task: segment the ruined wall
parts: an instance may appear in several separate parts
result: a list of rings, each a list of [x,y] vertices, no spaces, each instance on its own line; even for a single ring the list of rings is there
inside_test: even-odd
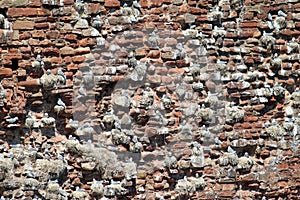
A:
[[[0,139],[0,189],[1,199],[82,199],[99,199],[103,197],[115,199],[299,199],[299,109],[300,102],[299,76],[300,3],[296,0],[283,1],[240,0],[203,0],[199,1],[167,0],[142,0],[138,2],[110,0],[0,0],[0,47],[1,59],[0,116],[1,120]]]

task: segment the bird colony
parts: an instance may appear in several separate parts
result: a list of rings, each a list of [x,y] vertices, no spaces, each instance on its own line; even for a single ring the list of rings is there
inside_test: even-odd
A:
[[[36,200],[42,199],[75,200],[104,199],[152,200],[175,199],[271,200],[298,199],[300,194],[300,159],[299,143],[300,119],[300,63],[299,43],[300,37],[300,4],[298,0],[281,1],[241,0],[94,0],[0,0],[0,195],[1,200],[19,199]]]

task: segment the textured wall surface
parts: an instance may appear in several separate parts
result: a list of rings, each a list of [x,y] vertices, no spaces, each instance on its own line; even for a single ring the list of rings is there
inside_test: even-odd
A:
[[[138,1],[98,0],[0,0],[0,122],[0,199],[186,199],[299,199],[300,194],[299,145],[300,115],[299,111],[300,101],[299,76],[300,4],[298,0],[142,0]]]

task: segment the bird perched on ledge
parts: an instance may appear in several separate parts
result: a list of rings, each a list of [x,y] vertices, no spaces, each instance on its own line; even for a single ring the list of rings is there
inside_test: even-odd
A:
[[[57,114],[57,115],[66,109],[66,106],[64,102],[59,98],[58,97],[57,105],[54,106],[54,110]]]
[[[42,117],[40,127],[45,128],[54,128],[55,126],[55,119],[53,117],[49,117],[48,113],[45,113],[43,119]]]

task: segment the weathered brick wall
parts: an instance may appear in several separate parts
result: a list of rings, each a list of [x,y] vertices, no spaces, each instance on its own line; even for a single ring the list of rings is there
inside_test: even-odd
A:
[[[283,1],[239,0],[220,1],[208,0],[195,1],[169,0],[142,0],[138,2],[110,0],[0,0],[0,50],[1,56],[0,119],[0,194],[5,199],[99,199],[103,197],[121,199],[299,199],[299,108],[300,102],[299,77],[300,3],[296,0]]]

